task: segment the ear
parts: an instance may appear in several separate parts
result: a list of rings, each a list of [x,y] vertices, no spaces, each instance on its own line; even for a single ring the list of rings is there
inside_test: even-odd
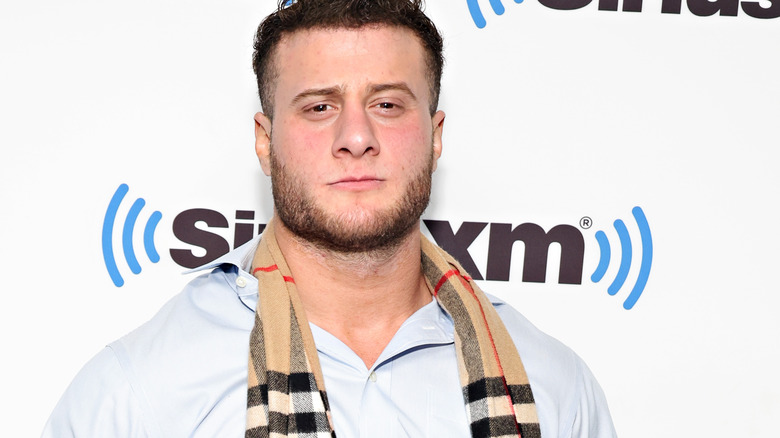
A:
[[[255,149],[263,172],[268,176],[270,176],[270,159],[271,127],[272,125],[270,119],[264,114],[260,112],[256,113],[254,118],[255,124],[255,138],[256,136]]]
[[[433,144],[433,170],[435,170],[437,166],[437,162],[442,152],[442,142],[443,126],[445,118],[445,113],[442,111],[438,111],[432,116],[433,136],[432,142]]]

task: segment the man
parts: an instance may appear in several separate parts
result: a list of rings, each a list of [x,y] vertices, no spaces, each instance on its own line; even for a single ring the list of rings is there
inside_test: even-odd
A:
[[[260,25],[256,39],[255,67],[263,111],[255,116],[256,150],[263,171],[271,176],[275,209],[264,235],[205,267],[214,270],[194,280],[153,319],[97,355],[76,378],[51,417],[43,436],[244,436],[434,437],[554,436],[609,437],[615,436],[602,391],[582,361],[564,346],[540,332],[508,305],[484,295],[455,260],[419,235],[419,220],[429,200],[432,173],[441,154],[444,113],[436,110],[443,59],[441,37],[415,0],[301,0],[283,5]]]

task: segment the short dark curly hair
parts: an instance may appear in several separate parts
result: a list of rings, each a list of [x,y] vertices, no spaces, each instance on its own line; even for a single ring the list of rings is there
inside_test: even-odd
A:
[[[443,53],[443,41],[441,35],[433,23],[423,12],[424,4],[422,0],[280,0],[278,9],[263,20],[258,27],[254,43],[253,66],[256,75],[259,95],[262,107],[268,117],[273,118],[273,98],[278,72],[273,62],[274,53],[283,36],[302,30],[343,28],[354,29],[369,25],[383,25],[407,28],[418,37],[426,53],[430,94],[430,113],[434,114],[437,108],[444,60]]]

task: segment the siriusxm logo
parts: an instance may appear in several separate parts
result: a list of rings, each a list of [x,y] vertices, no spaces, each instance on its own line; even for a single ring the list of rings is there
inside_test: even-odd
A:
[[[723,16],[738,16],[740,9],[748,16],[761,19],[770,19],[780,17],[780,0],[741,1],[737,0],[686,0],[687,9],[694,15],[704,17],[716,15]],[[598,0],[598,10],[604,11],[643,12],[643,0]],[[558,10],[573,10],[583,8],[591,4],[594,0],[538,0],[540,4],[548,8]],[[466,0],[467,6],[472,19],[478,28],[484,28],[487,23],[481,11],[478,0]],[[660,12],[666,14],[681,14],[683,0],[662,0]],[[501,0],[488,0],[496,16],[506,12]],[[523,0],[513,0],[517,3],[522,3]],[[618,7],[622,2],[622,8]]]
[[[423,220],[437,244],[456,258],[476,280],[509,281],[513,246],[518,240],[524,243],[522,282],[545,283],[549,248],[552,243],[560,244],[561,251],[558,284],[582,284],[585,245],[583,236],[579,229],[570,225],[557,225],[546,232],[538,224],[524,223],[513,228],[509,223],[464,222],[457,232],[453,231],[448,221]],[[648,279],[652,262],[652,239],[648,223],[641,208],[635,206],[633,213],[638,225],[642,247],[641,263],[637,280],[623,306],[627,311],[632,308],[643,292]],[[614,223],[621,245],[621,261],[615,278],[606,291],[614,296],[623,286],[628,276],[633,256],[633,250],[627,228],[622,220],[618,219]],[[489,234],[486,277],[482,276],[468,249],[489,224]],[[605,233],[598,230],[596,237],[600,252],[599,264],[590,279],[595,283],[600,282],[606,273],[611,259],[610,245]],[[581,220],[580,227],[591,228],[591,220],[586,217]]]
[[[640,207],[635,207],[632,211],[639,230],[642,247],[640,269],[636,282],[623,305],[626,310],[631,309],[642,294],[648,279],[652,263],[653,250],[651,233],[644,213]],[[626,225],[619,219],[614,222],[614,227],[618,235],[621,247],[621,260],[617,274],[607,290],[610,295],[614,295],[622,288],[628,275],[632,260],[633,249],[630,237]],[[600,257],[599,264],[590,279],[595,283],[601,281],[607,271],[611,257],[610,245],[605,233],[597,230],[595,236],[600,249]]]
[[[585,238],[578,227],[565,224],[556,225],[547,231],[535,223],[523,223],[517,226],[507,223],[463,222],[455,232],[449,221],[425,219],[424,223],[436,243],[455,257],[476,280],[510,281],[513,247],[516,242],[523,242],[522,282],[546,283],[549,249],[554,242],[560,246],[560,261],[558,273],[558,284],[582,284],[585,249]],[[250,210],[236,210],[233,223],[219,211],[203,208],[193,208],[178,213],[172,221],[172,232],[180,242],[200,249],[174,248],[169,249],[170,258],[177,264],[186,268],[194,268],[210,262],[252,239],[263,231],[265,224],[255,222],[255,212]],[[641,257],[637,279],[623,305],[627,310],[634,306],[644,290],[649,277],[653,254],[652,238],[647,220],[641,208],[636,206],[633,211],[641,242]],[[124,283],[115,259],[113,244],[114,227],[119,208],[129,189],[126,184],[121,184],[110,201],[103,224],[103,254],[106,268],[114,284],[120,288]],[[615,295],[623,288],[628,277],[635,251],[625,223],[619,219],[613,222],[620,245],[620,262],[615,277],[607,288],[608,294]],[[137,274],[142,271],[135,254],[133,237],[138,217],[146,202],[139,197],[131,206],[121,229],[122,252],[131,272]],[[599,262],[590,279],[594,284],[604,280],[612,258],[612,248],[605,232],[597,231],[594,236],[599,249]],[[154,233],[163,214],[155,210],[143,227],[143,245],[150,261],[156,264],[160,259],[154,245]],[[484,276],[475,263],[469,247],[488,228],[487,262]],[[580,229],[590,229],[593,222],[585,216],[580,223]],[[232,230],[232,243],[222,235]]]
[[[102,232],[102,246],[104,261],[109,274],[115,286],[120,287],[124,284],[124,280],[120,273],[114,256],[113,239],[114,226],[119,208],[129,189],[128,184],[121,184],[115,192],[110,202],[105,215]],[[132,273],[138,274],[142,271],[135,253],[133,241],[133,235],[136,222],[141,211],[145,205],[144,199],[138,198],[131,206],[122,227],[122,246],[125,259]],[[162,215],[159,211],[154,211],[144,227],[143,236],[143,243],[146,254],[153,263],[157,263],[161,259],[154,245],[154,234]]]
[[[481,11],[478,0],[466,0],[469,12],[475,24],[479,28],[484,28],[487,23]],[[505,9],[501,1],[502,0],[489,0],[490,5],[496,15],[504,15]],[[524,0],[514,0],[515,3],[522,3]]]

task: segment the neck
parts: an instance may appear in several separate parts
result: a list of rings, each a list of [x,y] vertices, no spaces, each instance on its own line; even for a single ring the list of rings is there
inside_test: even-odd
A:
[[[296,283],[297,290],[309,321],[337,337],[354,351],[363,361],[367,368],[371,367],[404,321],[412,314],[432,299],[421,270],[419,226],[415,228],[394,247],[367,252],[339,253],[317,247],[291,233],[280,221],[276,219],[275,228],[277,241]]]

